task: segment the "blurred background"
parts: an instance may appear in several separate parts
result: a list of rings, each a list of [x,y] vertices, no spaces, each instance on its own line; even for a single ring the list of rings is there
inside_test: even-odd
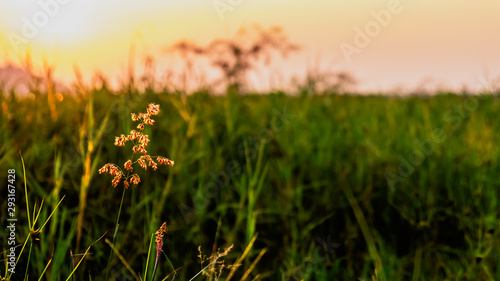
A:
[[[287,58],[273,57],[272,64],[252,72],[249,78],[254,89],[264,91],[274,88],[289,88],[291,79],[303,79],[308,71],[345,71],[359,78],[356,88],[359,92],[432,90],[479,90],[477,77],[489,75],[493,78],[500,76],[498,49],[499,39],[496,29],[500,2],[484,0],[478,2],[462,1],[447,2],[423,1],[304,1],[146,1],[108,1],[104,4],[97,1],[5,1],[1,3],[0,32],[1,63],[19,65],[29,52],[34,63],[41,65],[44,60],[55,67],[54,76],[67,83],[75,79],[73,65],[80,67],[87,81],[98,71],[114,79],[126,74],[126,67],[130,52],[138,63],[150,56],[155,59],[154,67],[159,75],[172,72],[181,72],[184,61],[166,49],[184,39],[204,46],[216,38],[231,39],[241,27],[250,28],[257,23],[263,27],[279,26],[290,39],[302,49]],[[212,80],[217,75],[205,64],[196,61],[194,68]]]
[[[16,242],[26,242],[13,276],[0,269],[0,277],[10,280],[166,280],[499,280],[500,196],[499,138],[500,40],[497,34],[499,1],[279,1],[243,0],[141,1],[22,0],[0,2],[0,183],[16,185]],[[114,146],[115,137],[128,134],[139,125],[131,120],[131,113],[145,112],[150,103],[160,104],[160,113],[143,132],[149,136],[148,153],[175,160],[173,168],[160,164],[157,171],[133,166],[142,180],[137,187],[111,186],[112,177],[97,171],[108,162],[122,166],[134,154],[130,143],[123,147]],[[166,220],[168,228],[155,277],[152,272],[156,258],[154,234]],[[8,232],[2,231],[3,262],[8,266]],[[7,225],[8,200],[0,200],[1,220]],[[22,162],[21,153],[26,167],[26,192]],[[15,181],[6,172],[15,169]]]

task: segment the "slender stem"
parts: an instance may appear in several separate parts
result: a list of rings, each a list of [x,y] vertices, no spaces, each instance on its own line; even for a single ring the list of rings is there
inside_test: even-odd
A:
[[[153,272],[151,281],[154,281],[154,277],[156,272],[158,259],[159,257],[159,252],[157,252],[155,263]]]
[[[29,266],[32,249],[33,241],[32,239],[30,242],[30,247],[29,251],[28,260],[26,268],[25,276],[25,280],[27,280]]]
[[[113,245],[115,244],[115,240],[119,227],[119,221],[121,213],[123,203],[125,195],[126,189],[124,186],[123,191],[121,201],[117,218],[115,225],[115,230],[114,230],[112,243]],[[110,254],[108,259],[108,263],[107,267],[105,280],[108,280],[109,268],[113,252],[113,250],[110,250]]]

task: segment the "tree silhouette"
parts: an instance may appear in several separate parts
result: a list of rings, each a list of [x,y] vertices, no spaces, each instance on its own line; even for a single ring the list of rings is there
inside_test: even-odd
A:
[[[264,29],[259,26],[255,26],[249,29],[243,27],[239,29],[233,38],[229,39],[216,39],[207,45],[202,46],[186,41],[181,41],[169,49],[180,52],[183,57],[187,59],[190,55],[207,57],[210,63],[214,66],[222,71],[223,77],[219,82],[225,82],[228,87],[228,91],[233,90],[239,93],[246,85],[246,76],[249,70],[253,69],[262,61],[267,65],[269,64],[276,53],[281,54],[284,58],[291,52],[299,49],[298,45],[291,43],[288,38],[283,32],[281,27],[274,26],[267,29]]]

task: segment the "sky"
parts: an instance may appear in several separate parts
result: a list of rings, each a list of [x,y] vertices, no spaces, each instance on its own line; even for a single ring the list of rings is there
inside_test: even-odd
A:
[[[285,59],[277,57],[270,66],[252,73],[249,78],[256,89],[288,86],[292,77],[304,78],[306,71],[313,70],[327,72],[348,71],[358,79],[357,89],[361,91],[390,91],[396,89],[431,89],[438,88],[459,90],[466,86],[470,89],[480,89],[482,80],[493,80],[500,77],[500,0],[469,0],[374,0],[370,1],[350,0],[151,0],[142,1],[114,0],[101,1],[93,0],[0,0],[0,62],[19,62],[28,49],[35,64],[41,65],[44,60],[55,67],[55,76],[65,81],[74,79],[73,65],[78,65],[87,80],[98,70],[110,76],[124,75],[131,46],[134,42],[137,65],[147,55],[155,57],[157,71],[160,72],[174,65],[172,55],[165,52],[165,48],[183,39],[204,45],[216,38],[231,38],[240,27],[258,24],[263,27],[281,26],[291,41],[299,44],[302,50]]]

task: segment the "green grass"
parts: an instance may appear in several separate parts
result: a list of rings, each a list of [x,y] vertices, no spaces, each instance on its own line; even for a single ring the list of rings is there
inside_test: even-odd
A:
[[[8,168],[17,170],[17,239],[23,242],[29,234],[22,182],[22,167],[19,156],[20,149],[25,160],[30,203],[46,198],[39,220],[45,221],[62,197],[66,197],[33,245],[28,272],[38,277],[53,258],[42,280],[65,280],[87,248],[107,231],[106,238],[111,241],[123,187],[112,188],[109,175],[98,175],[97,169],[109,161],[122,165],[129,156],[129,151],[113,145],[114,137],[133,129],[130,112],[141,112],[152,102],[162,105],[154,126],[145,130],[152,140],[147,149],[151,155],[163,155],[175,161],[175,167],[160,166],[155,173],[142,173],[140,186],[129,188],[124,199],[119,231],[114,246],[138,275],[145,271],[152,233],[166,220],[169,231],[164,240],[166,256],[161,256],[155,280],[161,280],[175,269],[182,280],[188,280],[201,270],[198,246],[207,254],[235,245],[226,257],[226,264],[234,263],[243,253],[256,234],[256,239],[231,280],[242,278],[250,268],[247,280],[262,278],[266,280],[398,280],[500,280],[499,221],[500,176],[499,153],[500,129],[500,105],[498,96],[477,97],[442,94],[430,98],[332,95],[294,97],[280,94],[214,97],[206,93],[193,93],[184,101],[178,94],[125,92],[118,94],[96,88],[91,95],[76,97],[66,96],[56,103],[57,120],[53,119],[46,95],[27,98],[0,95],[3,112],[0,116],[0,180],[5,187]],[[76,280],[103,280],[111,247],[103,239],[94,244],[74,274]],[[110,263],[110,281],[130,274],[125,265],[116,256]],[[78,220],[84,206],[81,240],[77,249]],[[92,126],[88,116],[89,96],[93,96]],[[25,272],[26,256],[20,259],[19,272]],[[87,140],[91,136],[96,146],[89,152]],[[151,253],[148,272],[152,272],[155,255]],[[7,201],[1,200],[2,215],[7,208]],[[102,129],[102,139],[94,140]],[[94,168],[86,175],[89,165]]]

